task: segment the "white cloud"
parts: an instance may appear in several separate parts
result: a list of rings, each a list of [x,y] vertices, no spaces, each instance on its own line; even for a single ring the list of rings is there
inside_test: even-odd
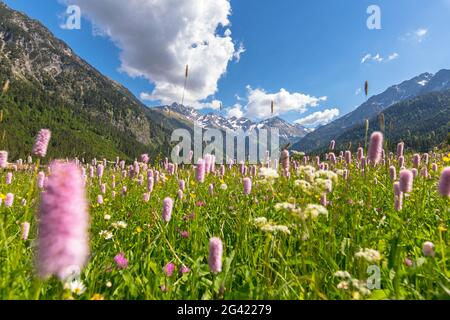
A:
[[[238,104],[235,104],[232,108],[227,111],[227,117],[230,118],[232,117],[241,118],[243,117],[244,113],[242,110],[242,105]]]
[[[244,99],[237,94],[235,94],[235,97],[237,101],[243,101]]]
[[[361,60],[361,64],[367,63],[371,61],[375,62],[380,63],[384,61],[385,62],[391,61],[397,59],[399,56],[399,54],[394,52],[395,53],[390,54],[387,59],[382,56],[378,52],[376,55],[370,54],[366,54]]]
[[[363,64],[367,61],[372,58],[372,55],[371,54],[367,54],[362,58],[361,63],[362,64]]]
[[[374,56],[373,55],[372,60],[373,60],[377,62],[382,62],[384,59],[379,55],[381,54],[378,54]]]
[[[379,53],[375,54],[377,55],[367,54],[362,58],[361,63],[362,64],[363,64],[370,61],[381,62],[384,60]]]
[[[339,110],[335,108],[333,109],[327,109],[323,111],[316,112],[304,118],[294,121],[295,124],[306,125],[311,126],[324,125],[330,122],[340,114]]]
[[[421,40],[422,41],[424,37],[428,34],[428,29],[424,28],[419,28],[419,29],[415,31],[415,34],[418,38],[420,43]]]
[[[400,37],[401,40],[414,43],[421,43],[426,37],[429,33],[429,32],[427,28],[421,27],[416,30],[406,33],[405,36]]]
[[[242,42],[241,42],[238,49],[233,55],[234,59],[235,57],[236,62],[239,62],[242,54],[246,52],[246,50]]]
[[[205,108],[213,109],[215,110],[219,110],[221,108],[222,102],[219,100],[212,100],[211,102],[205,103],[203,104]]]
[[[125,72],[132,77],[144,77],[156,85],[152,93],[143,93],[140,97],[151,100],[159,100],[163,103],[179,102],[183,94],[185,66],[189,64],[189,76],[184,103],[200,109],[208,105],[204,101],[216,93],[218,81],[226,72],[229,62],[235,58],[238,60],[244,49],[243,45],[236,50],[229,28],[221,35],[216,32],[219,26],[228,27],[230,23],[228,18],[231,13],[231,6],[229,0],[135,0],[131,1],[117,0],[60,0],[60,1],[80,6],[83,16],[87,18],[120,48],[121,71]]]
[[[271,117],[277,115],[281,115],[291,111],[296,111],[302,113],[306,112],[309,107],[314,107],[318,106],[320,102],[326,101],[328,97],[316,97],[297,92],[291,93],[282,88],[279,92],[273,93],[267,93],[261,89],[253,89],[249,86],[247,86],[248,93],[246,109],[246,116],[259,119]],[[271,102],[274,101],[274,114],[271,113]]]
[[[390,55],[389,54],[388,60],[391,61],[399,58],[399,54],[398,53],[394,53]]]

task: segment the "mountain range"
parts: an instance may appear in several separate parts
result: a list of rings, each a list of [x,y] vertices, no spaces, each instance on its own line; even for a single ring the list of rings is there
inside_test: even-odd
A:
[[[209,128],[218,129],[224,131],[230,130],[235,131],[241,130],[247,133],[251,133],[254,130],[266,129],[275,128],[279,129],[280,137],[282,143],[295,143],[308,133],[307,129],[299,125],[293,125],[278,117],[273,117],[259,122],[255,122],[247,118],[243,117],[240,118],[234,117],[227,118],[213,112],[207,114],[203,114],[195,109],[175,103],[169,106],[163,106],[154,108],[154,109],[166,114],[171,116],[206,129]]]
[[[65,156],[104,157],[110,158],[117,155],[126,159],[133,159],[143,152],[155,154],[165,153],[172,128],[185,125],[168,119],[145,106],[125,87],[103,75],[88,63],[75,54],[67,44],[53,36],[51,32],[38,21],[8,7],[0,1],[0,86],[2,90],[0,98],[0,107],[3,117],[0,127],[3,131],[2,148],[10,152],[11,157],[26,157],[32,147],[34,136],[41,127],[52,129],[51,147],[49,149],[49,158]]]
[[[413,98],[397,103],[386,109],[378,116],[372,117],[369,121],[369,134],[374,131],[383,131],[385,135],[385,145],[388,150],[394,150],[398,142],[403,141],[408,149],[423,152],[427,152],[438,146],[445,144],[445,140],[450,138],[450,90],[428,92]],[[336,140],[338,148],[342,150],[345,148],[364,146],[365,142],[365,124],[361,123],[342,133]]]
[[[426,110],[429,103],[433,103],[434,109],[427,110],[433,114],[439,114],[442,110],[446,109],[446,99],[441,99],[439,104],[434,102],[433,95],[428,94],[443,92],[450,89],[450,70],[443,69],[435,74],[428,73],[424,73],[411,79],[390,87],[382,93],[371,97],[354,111],[328,124],[318,128],[313,132],[308,134],[293,146],[294,149],[306,152],[323,151],[328,145],[331,140],[343,140],[343,137],[350,137],[353,130],[359,130],[360,125],[366,120],[372,120],[381,113],[394,114],[404,106],[402,103],[424,96],[430,99],[418,99]],[[402,134],[407,132],[401,132],[397,125],[397,134]],[[432,124],[427,123],[430,127],[424,129],[433,130]],[[416,124],[408,123],[412,126]]]
[[[427,148],[443,140],[450,121],[448,91],[450,87],[450,70],[442,70],[435,74],[425,73],[388,89],[384,92],[371,98],[354,111],[312,132],[299,125],[293,125],[276,116],[258,123],[246,118],[227,118],[215,113],[204,114],[192,108],[175,103],[171,105],[151,108],[146,106],[122,85],[105,76],[81,58],[66,43],[56,38],[43,24],[0,3],[0,148],[9,151],[11,158],[24,158],[30,153],[35,135],[41,127],[52,129],[52,137],[48,157],[53,158],[65,157],[112,158],[119,155],[122,159],[133,160],[143,153],[150,153],[154,159],[169,155],[172,145],[170,139],[173,129],[184,128],[192,131],[194,125],[223,130],[242,130],[246,132],[274,127],[279,129],[282,143],[292,143],[294,149],[310,152],[325,149],[331,139],[355,145],[362,143],[361,126],[365,119],[370,120],[370,130],[376,129],[380,112],[384,114],[387,128],[394,128],[386,131],[392,141],[405,137],[411,140],[411,147]],[[417,133],[421,133],[428,138],[417,137]]]
[[[44,26],[38,21],[8,7],[0,1],[0,88],[5,88],[0,97],[0,107],[3,113],[3,148],[9,150],[11,157],[26,157],[32,145],[34,136],[41,127],[49,127],[53,132],[49,154],[51,158],[63,156],[110,157],[117,155],[131,160],[143,153],[166,155],[170,152],[171,145],[170,140],[171,132],[177,128],[185,128],[192,131],[194,124],[207,128],[242,130],[247,132],[269,127],[277,127],[280,131],[282,143],[295,142],[307,134],[306,128],[296,125],[292,125],[277,117],[257,123],[245,118],[226,118],[213,113],[205,115],[191,108],[174,103],[170,106],[149,108],[142,103],[127,89],[115,81],[103,75],[91,65],[75,54],[67,44],[57,38]]]

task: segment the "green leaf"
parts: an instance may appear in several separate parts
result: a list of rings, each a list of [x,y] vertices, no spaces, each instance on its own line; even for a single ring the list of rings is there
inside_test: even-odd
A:
[[[370,296],[369,300],[384,300],[388,298],[389,296],[389,291],[382,290],[380,289],[381,290],[376,290],[372,291],[371,295]]]

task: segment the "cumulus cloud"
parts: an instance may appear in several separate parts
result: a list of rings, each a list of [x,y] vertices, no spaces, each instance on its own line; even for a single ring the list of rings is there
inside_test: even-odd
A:
[[[248,102],[246,106],[246,116],[259,119],[268,118],[272,116],[271,109],[271,102],[274,101],[274,115],[281,115],[291,111],[296,111],[302,113],[306,112],[309,107],[316,107],[321,102],[327,101],[327,97],[316,97],[301,93],[296,92],[292,93],[282,88],[279,92],[272,93],[268,93],[261,89],[253,89],[249,86],[247,86],[248,94],[247,98]]]
[[[334,118],[338,117],[340,113],[338,109],[334,108],[335,109],[327,109],[323,111],[316,112],[304,118],[294,121],[295,124],[305,125],[312,126],[323,125],[327,124],[333,120]]]
[[[227,117],[230,118],[232,117],[241,118],[243,117],[244,113],[242,110],[242,108],[243,108],[241,104],[235,104],[234,106],[227,111]]]
[[[231,30],[227,28],[222,34],[218,34],[219,27],[228,27],[231,8],[229,0],[135,0],[131,1],[115,0],[60,0],[60,1],[80,6],[82,15],[90,20],[102,33],[113,41],[120,49],[121,70],[132,77],[144,77],[155,85],[153,92],[141,94],[141,98],[160,101],[167,104],[180,100],[183,93],[185,66],[189,64],[189,76],[184,103],[200,109],[209,105],[216,107],[216,103],[204,103],[204,101],[216,93],[218,80],[225,74],[230,61],[239,58],[245,50],[243,45],[236,49],[231,34]]]
[[[222,102],[219,100],[212,100],[212,101],[207,103],[203,103],[204,108],[214,109],[215,110],[219,110],[221,107],[222,106]]]

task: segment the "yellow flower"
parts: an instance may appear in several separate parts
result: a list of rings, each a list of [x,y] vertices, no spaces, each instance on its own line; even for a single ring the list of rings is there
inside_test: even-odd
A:
[[[440,232],[445,232],[448,230],[443,226],[439,226],[438,229]]]
[[[195,199],[196,197],[197,196],[193,193],[190,193],[191,198]]]
[[[89,299],[92,300],[104,300],[104,297],[100,294],[95,294]]]
[[[138,234],[142,232],[144,230],[140,227],[137,227],[136,229],[136,233],[138,233]]]
[[[450,153],[448,157],[447,156],[443,157],[443,161],[446,162],[450,162]]]
[[[359,292],[355,291],[352,293],[352,296],[353,300],[360,300],[361,296]]]

